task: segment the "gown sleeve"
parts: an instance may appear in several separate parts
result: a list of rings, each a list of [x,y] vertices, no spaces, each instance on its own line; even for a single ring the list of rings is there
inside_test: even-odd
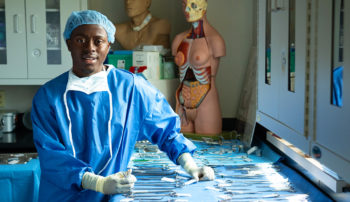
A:
[[[148,103],[149,107],[146,114],[141,126],[139,135],[146,137],[151,143],[158,145],[159,149],[167,153],[170,160],[177,164],[177,158],[183,153],[187,152],[191,154],[195,151],[196,147],[193,143],[183,136],[183,135],[180,131],[180,119],[168,103],[163,94],[152,86],[146,81],[139,81],[144,84],[142,89],[146,95],[143,99],[144,99],[144,103]]]
[[[84,162],[74,157],[71,151],[71,148],[66,148],[63,143],[64,136],[60,134],[60,128],[57,120],[64,118],[65,114],[63,110],[59,112],[55,111],[52,103],[56,102],[52,94],[43,88],[41,88],[35,96],[32,105],[31,119],[32,118],[34,142],[39,156],[41,171],[41,180],[44,180],[64,190],[70,191],[79,191],[83,190],[81,187],[81,182],[83,174],[87,171],[92,171],[92,169]]]

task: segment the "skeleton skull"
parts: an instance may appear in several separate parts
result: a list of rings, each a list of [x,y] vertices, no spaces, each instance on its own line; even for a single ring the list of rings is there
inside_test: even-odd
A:
[[[207,7],[207,0],[183,0],[183,6],[185,15],[188,22],[193,22],[197,21],[202,18],[206,11]]]

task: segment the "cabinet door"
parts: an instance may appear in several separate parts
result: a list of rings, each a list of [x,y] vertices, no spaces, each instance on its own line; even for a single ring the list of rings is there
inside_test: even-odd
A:
[[[66,71],[72,67],[71,57],[63,37],[63,33],[67,19],[72,11],[80,10],[80,0],[26,0],[26,7],[27,33],[28,45],[27,49],[28,53],[28,78],[53,78]]]
[[[308,152],[309,145],[308,140],[304,131],[305,123],[305,88],[306,84],[305,79],[306,70],[307,28],[308,19],[307,15],[308,1],[302,0],[283,0],[279,1],[269,0],[259,1],[259,43],[258,70],[259,74],[258,89],[258,112],[257,121],[262,125],[273,132],[297,146],[305,152]]]
[[[317,20],[318,32],[316,67],[317,76],[316,81],[316,127],[314,140],[316,144],[313,148],[313,152],[321,150],[321,155],[318,155],[320,161],[338,173],[349,182],[350,180],[350,151],[349,147],[350,139],[349,125],[350,121],[350,2],[347,0],[319,0],[317,14],[318,12]],[[342,84],[340,88],[340,99],[343,101],[336,103],[332,95],[333,92],[332,87],[337,86],[337,80]],[[336,79],[336,72],[340,66],[342,71],[341,79]]]
[[[308,23],[307,13],[308,1],[302,0],[289,0],[289,14],[286,19],[285,14],[283,17],[284,23],[281,28],[282,29],[288,30],[288,33],[278,31],[278,27],[274,30],[276,35],[284,35],[280,42],[281,43],[280,50],[280,57],[282,60],[279,65],[281,68],[281,79],[279,99],[279,120],[287,125],[299,134],[304,135],[305,93],[306,56],[307,44],[307,21]],[[275,68],[279,68],[277,64]]]
[[[27,78],[27,68],[26,45],[25,15],[25,4],[24,0],[0,0],[0,78]]]
[[[307,34],[306,30],[307,14],[307,1],[301,0],[282,0],[280,1],[267,0],[259,2],[259,79],[258,106],[260,111],[270,117],[278,121],[297,133],[304,134],[305,71],[306,61],[306,40]]]
[[[272,17],[271,4],[272,0],[261,0],[263,1],[258,1],[259,5],[259,18],[258,50],[258,109],[262,112],[278,120],[278,95],[280,79],[276,74],[280,74],[280,68],[277,73],[275,68],[271,64],[272,61],[271,52],[276,52],[276,46],[273,46],[271,33],[272,31]],[[278,39],[274,39],[275,41]],[[277,60],[280,61],[280,59]]]

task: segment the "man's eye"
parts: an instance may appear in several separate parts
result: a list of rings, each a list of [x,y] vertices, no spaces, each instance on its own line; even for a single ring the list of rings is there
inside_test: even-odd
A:
[[[103,40],[101,39],[97,40],[96,39],[96,44],[100,44],[103,43]]]
[[[81,38],[77,38],[79,39],[76,39],[76,42],[80,43],[84,43],[85,41],[85,40]]]

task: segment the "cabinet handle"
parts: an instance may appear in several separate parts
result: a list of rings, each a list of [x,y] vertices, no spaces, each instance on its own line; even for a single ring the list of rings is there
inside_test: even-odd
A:
[[[281,57],[282,71],[286,70],[285,69],[285,67],[287,63],[286,51],[284,48],[281,52]]]
[[[31,33],[36,33],[36,22],[35,24],[36,20],[36,16],[35,15],[31,15]]]
[[[20,32],[19,29],[19,16],[20,15],[16,14],[13,16],[14,22],[14,33],[19,33]]]

